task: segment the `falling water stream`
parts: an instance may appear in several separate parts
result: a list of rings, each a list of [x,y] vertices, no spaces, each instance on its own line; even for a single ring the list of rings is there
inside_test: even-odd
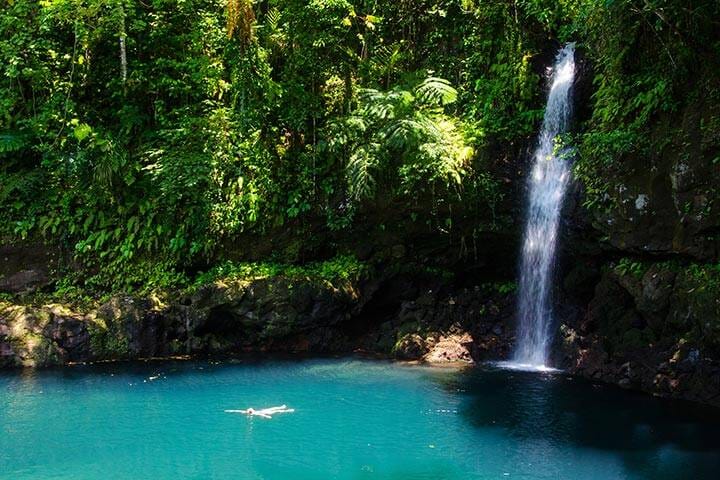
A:
[[[534,163],[529,181],[529,191],[526,222],[523,243],[519,289],[519,300],[517,340],[513,361],[508,365],[524,369],[547,370],[549,349],[553,337],[553,310],[551,298],[551,291],[554,279],[553,273],[559,226],[564,197],[570,178],[570,149],[559,144],[558,136],[566,132],[570,121],[572,106],[571,98],[575,72],[574,47],[573,42],[563,47],[558,53],[552,70],[551,85],[537,148],[534,154]]]

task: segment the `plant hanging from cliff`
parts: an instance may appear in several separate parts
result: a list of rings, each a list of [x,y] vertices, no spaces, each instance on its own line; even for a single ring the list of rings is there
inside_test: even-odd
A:
[[[227,32],[228,38],[238,37],[242,45],[248,45],[254,38],[254,28],[256,19],[252,4],[252,0],[228,0],[227,7]]]

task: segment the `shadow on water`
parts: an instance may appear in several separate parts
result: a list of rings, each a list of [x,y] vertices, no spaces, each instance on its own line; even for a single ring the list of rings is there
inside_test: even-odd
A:
[[[253,368],[283,365],[300,365],[304,362],[342,360],[356,358],[351,356],[335,355],[285,354],[281,353],[265,354],[248,353],[231,356],[175,358],[165,358],[82,363],[62,366],[53,366],[40,369],[30,368],[0,370],[0,380],[4,379],[15,384],[32,384],[42,379],[60,379],[64,381],[86,381],[90,379],[118,375],[133,376],[140,377],[157,374],[192,374],[198,371],[207,371],[220,370],[227,367]]]
[[[692,403],[655,398],[641,393],[625,391],[614,386],[597,384],[560,374],[542,374],[527,372],[514,372],[486,367],[467,370],[455,376],[443,375],[436,379],[449,391],[457,392],[466,397],[459,411],[476,428],[496,428],[518,440],[544,440],[561,449],[570,446],[607,451],[619,457],[630,471],[652,478],[716,478],[720,469],[720,410]]]

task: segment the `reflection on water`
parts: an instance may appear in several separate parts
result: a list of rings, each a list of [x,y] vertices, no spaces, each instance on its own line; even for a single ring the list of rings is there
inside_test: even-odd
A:
[[[720,465],[720,422],[717,412],[684,403],[671,403],[554,374],[531,373],[482,368],[458,371],[352,359],[220,363],[188,362],[125,364],[0,374],[0,478],[24,479],[45,478],[81,479],[134,478],[342,479],[455,480],[495,478],[555,479],[628,479],[713,478]],[[285,403],[296,412],[266,420],[223,413],[226,408],[266,407]]]

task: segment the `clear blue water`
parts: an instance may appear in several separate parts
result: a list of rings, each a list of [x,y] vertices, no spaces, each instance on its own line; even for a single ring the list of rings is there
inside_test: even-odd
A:
[[[715,478],[720,470],[720,420],[715,412],[684,403],[676,404],[556,375],[523,373],[480,368],[458,371],[352,359],[307,360],[227,363],[187,362],[97,366],[0,374],[0,479],[268,479],[291,480],[314,479],[646,479]],[[273,406],[285,403],[297,411],[268,420],[224,413],[224,409]]]

